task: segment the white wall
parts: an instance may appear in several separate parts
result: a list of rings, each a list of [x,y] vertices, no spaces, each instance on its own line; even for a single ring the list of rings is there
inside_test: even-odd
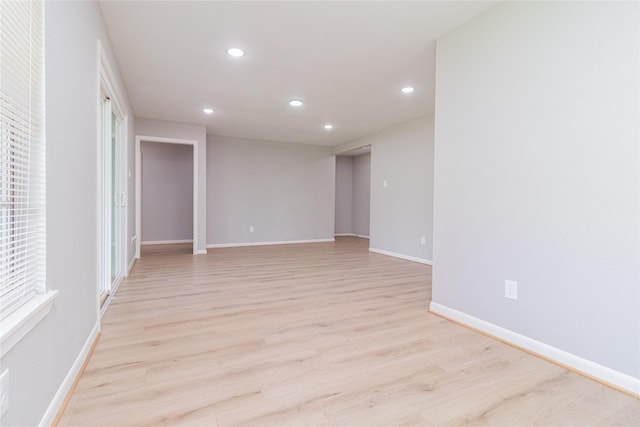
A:
[[[141,118],[136,118],[136,135],[182,139],[198,141],[198,194],[198,246],[197,250],[202,251],[206,251],[207,205],[207,192],[206,188],[207,182],[207,160],[206,126],[171,122]]]
[[[639,175],[639,11],[637,2],[503,2],[441,39],[437,45],[435,203],[433,301],[627,375],[640,379]],[[504,296],[504,279],[518,281],[518,301],[506,300]]]
[[[336,171],[335,194],[335,234],[352,234],[352,203],[353,171],[353,158],[350,156],[336,156]]]
[[[359,236],[369,237],[370,233],[370,192],[371,170],[371,155],[368,153],[353,157],[352,180],[352,233]]]
[[[369,232],[371,249],[408,257],[424,262],[432,260],[433,197],[433,115],[427,115],[387,129],[372,135],[342,144],[334,148],[334,154],[369,145],[371,146],[370,198],[370,221]],[[425,236],[425,245],[421,244],[421,236]],[[382,186],[386,179],[387,187]]]
[[[143,141],[141,145],[142,159],[142,242],[189,240],[193,239],[193,147],[189,145],[173,144]]]
[[[208,176],[207,190],[208,214],[208,244],[224,244],[325,239],[333,239],[335,212],[335,157],[324,147],[246,140],[211,135],[208,140],[207,160]],[[249,226],[255,226],[255,232],[249,233]]]
[[[9,410],[2,420],[2,426],[33,426],[39,423],[85,344],[89,341],[98,319],[97,294],[97,247],[98,243],[97,220],[97,152],[98,60],[97,39],[101,41],[117,74],[117,63],[110,51],[108,39],[98,5],[93,2],[45,2],[46,102],[46,142],[47,148],[46,171],[46,218],[47,240],[46,271],[47,289],[57,289],[59,293],[48,316],[2,358],[0,370],[9,369]],[[130,139],[134,124],[129,105],[124,99],[129,121]]]

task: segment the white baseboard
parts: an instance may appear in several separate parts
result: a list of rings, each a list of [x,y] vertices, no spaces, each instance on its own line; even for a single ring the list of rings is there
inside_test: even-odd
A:
[[[81,370],[98,335],[100,327],[99,323],[96,323],[90,333],[86,341],[75,360],[49,405],[39,424],[42,427],[51,426],[56,417]]]
[[[123,280],[123,278],[120,278],[120,279],[116,281],[112,288],[111,288],[107,297],[100,307],[100,318],[103,318],[102,317],[108,308],[111,302],[116,298],[116,294],[119,288],[119,287]]]
[[[349,233],[340,233],[333,235],[336,237],[356,237],[360,238],[369,239],[369,236],[359,234]]]
[[[369,248],[369,251],[379,254],[385,255],[402,259],[423,264],[432,265],[432,260],[411,256],[392,252],[373,248]]]
[[[133,268],[134,267],[137,260],[134,256],[129,264],[126,275],[124,276],[126,277],[130,274]]]
[[[525,350],[596,380],[607,384],[615,388],[632,393],[640,398],[640,378],[636,378],[546,344],[456,310],[432,301],[430,305],[430,311],[461,324],[480,331],[499,340],[506,342],[514,346]]]
[[[193,243],[193,239],[187,239],[185,240],[170,240],[150,241],[143,241],[142,240],[141,245],[159,245],[176,244]]]
[[[293,244],[309,243],[332,242],[336,240],[332,238],[333,239],[322,239],[304,240],[282,241],[255,242],[239,243],[208,244],[207,244],[206,248],[224,248],[233,247],[256,246],[274,245]]]

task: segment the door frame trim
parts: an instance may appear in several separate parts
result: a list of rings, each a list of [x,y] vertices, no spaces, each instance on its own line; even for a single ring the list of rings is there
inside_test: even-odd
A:
[[[198,141],[194,140],[143,135],[136,135],[135,142],[135,192],[136,202],[135,206],[136,228],[136,253],[135,258],[140,259],[140,250],[142,238],[141,197],[142,186],[141,155],[141,141],[160,143],[187,145],[193,146],[193,194],[192,198],[193,202],[193,254],[199,254],[198,249],[198,208],[199,204],[198,197]]]
[[[116,160],[120,163],[119,175],[122,213],[119,251],[118,268],[123,278],[128,275],[127,265],[128,255],[127,235],[128,231],[128,182],[126,172],[128,168],[128,115],[123,103],[123,96],[105,50],[101,42],[97,39],[97,81],[96,112],[97,152],[96,158],[97,188],[96,194],[97,202],[97,270],[96,295],[97,317],[99,321],[110,302],[117,289],[119,281],[112,288],[110,282],[109,296],[101,305],[99,290],[100,283],[105,279],[105,275],[108,267],[105,260],[107,244],[103,221],[108,221],[110,226],[111,218],[103,218],[105,209],[105,147],[103,143],[102,114],[101,102],[103,93],[108,96],[111,102],[112,111],[120,122],[119,137],[119,144],[120,152]]]

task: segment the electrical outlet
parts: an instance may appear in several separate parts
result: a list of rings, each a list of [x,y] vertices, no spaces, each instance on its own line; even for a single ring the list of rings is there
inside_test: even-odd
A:
[[[383,180],[383,187],[386,188],[388,187],[388,183],[387,180]]]
[[[249,228],[249,232],[253,233],[255,230],[254,226],[250,226]]]
[[[9,384],[9,371],[7,368],[0,376],[0,418],[5,415],[9,408],[8,390]]]
[[[505,280],[505,298],[515,300],[517,300],[517,282],[508,280]]]
[[[426,245],[426,237],[424,236],[422,236],[420,240],[420,244],[422,245]]]

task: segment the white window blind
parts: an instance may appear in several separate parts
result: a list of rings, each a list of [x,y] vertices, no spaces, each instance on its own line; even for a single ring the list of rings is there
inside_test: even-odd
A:
[[[11,1],[1,0],[0,5],[0,319],[6,317],[37,294],[44,292],[45,266],[45,203],[44,76],[43,3],[39,1]]]

